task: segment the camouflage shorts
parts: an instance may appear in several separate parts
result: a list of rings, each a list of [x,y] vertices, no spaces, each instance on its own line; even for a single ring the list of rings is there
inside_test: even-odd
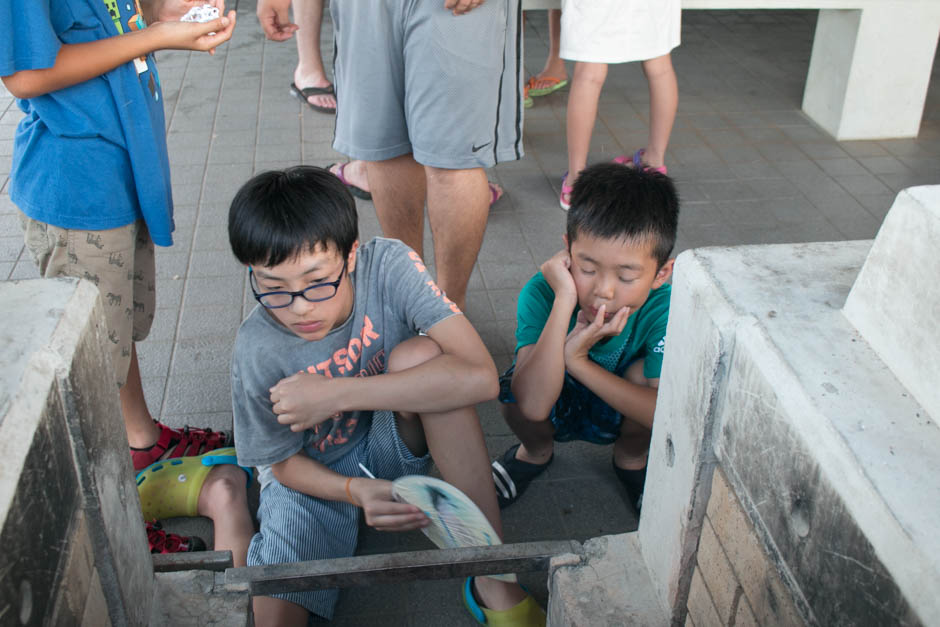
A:
[[[98,287],[108,330],[111,357],[119,388],[125,384],[130,362],[132,342],[141,341],[148,335],[155,314],[155,272],[154,245],[143,220],[119,228],[96,231],[64,229],[34,220],[21,214],[26,247],[44,278],[68,276],[87,279]]]

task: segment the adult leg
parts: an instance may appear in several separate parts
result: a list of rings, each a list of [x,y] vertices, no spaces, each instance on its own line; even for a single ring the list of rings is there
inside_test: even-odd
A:
[[[577,62],[575,66],[568,102],[566,131],[568,156],[568,174],[566,180],[566,185],[572,185],[580,172],[585,168],[597,112],[599,97],[607,75],[607,64],[597,63]]]
[[[644,158],[648,166],[659,167],[664,165],[664,157],[675,120],[678,104],[678,89],[676,76],[671,61],[671,54],[665,55],[642,62],[642,67],[648,82],[650,98],[650,132]]]
[[[465,310],[467,285],[483,241],[491,197],[485,172],[482,168],[451,170],[425,166],[427,177],[427,195],[428,213],[434,245],[435,266],[438,285],[461,310]]]
[[[254,531],[254,527],[248,507],[246,481],[246,473],[240,467],[230,464],[214,466],[206,478],[200,491],[197,507],[198,514],[211,518],[214,526],[214,550],[232,550],[234,567],[245,566],[248,548]]]
[[[369,184],[380,225],[385,236],[401,240],[423,257],[423,238],[424,208],[426,196],[426,183],[423,165],[416,163],[410,153],[391,159],[375,162],[366,162]]]
[[[419,416],[399,414],[399,435],[412,452],[419,455],[428,450],[445,480],[461,490],[478,506],[499,536],[502,537],[502,525],[485,442],[478,416],[473,406],[440,413],[424,413]],[[477,577],[474,581],[482,601],[489,609],[504,610],[515,606],[525,598],[526,594],[518,584],[504,582],[486,577]],[[441,354],[438,345],[428,338],[418,337],[399,344],[389,356],[388,369],[392,371],[411,368]]]
[[[294,72],[294,83],[299,90],[309,87],[327,87],[331,84],[326,75],[320,48],[320,39],[323,11],[323,0],[293,0],[294,20],[300,27],[295,35],[297,44],[298,62]],[[323,107],[336,108],[336,100],[334,95],[312,95],[306,99],[312,104]]]

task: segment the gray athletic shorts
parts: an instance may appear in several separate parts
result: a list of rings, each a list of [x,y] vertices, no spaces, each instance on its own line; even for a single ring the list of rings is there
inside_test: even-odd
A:
[[[358,160],[381,161],[411,153],[419,164],[448,169],[465,169],[492,166],[499,162],[522,158],[522,53],[520,0],[488,0],[481,6],[459,17],[444,8],[444,0],[332,0],[330,4],[336,43],[334,70],[338,104],[333,148]]]
[[[360,509],[349,503],[315,498],[286,487],[273,478],[261,491],[258,515],[261,530],[252,537],[247,557],[249,566],[346,557],[354,555],[358,538]],[[354,477],[364,476],[357,464],[362,462],[378,478],[392,480],[405,475],[426,474],[431,456],[415,457],[399,436],[394,415],[387,411],[376,411],[368,434],[340,459],[328,466],[339,474]],[[339,596],[338,588],[272,595],[303,607],[321,618],[331,619]]]

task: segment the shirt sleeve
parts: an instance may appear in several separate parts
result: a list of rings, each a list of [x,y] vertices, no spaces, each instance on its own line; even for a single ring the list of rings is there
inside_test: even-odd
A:
[[[45,69],[53,66],[62,43],[56,33],[49,0],[9,0],[0,4],[0,76],[8,76],[23,70]],[[58,10],[68,12],[68,8],[63,6]]]
[[[550,315],[554,300],[554,293],[540,271],[529,280],[520,293],[517,304],[516,352],[525,346],[537,343]]]
[[[387,306],[409,325],[414,332],[425,332],[439,322],[453,315],[462,313],[455,303],[448,298],[429,274],[420,256],[409,247],[399,241],[379,238],[375,240],[373,264],[377,264],[376,271],[383,279]]]
[[[671,291],[667,289],[660,288],[650,297],[649,308],[649,319],[644,322],[644,326],[647,330],[644,334],[644,341],[645,352],[643,374],[648,379],[660,378],[666,342],[666,332],[668,320]]]
[[[240,352],[237,344],[233,360],[232,375],[233,423],[238,463],[244,466],[258,466],[277,463],[284,460],[303,448],[305,432],[294,432],[287,426],[278,423],[269,398],[269,388],[282,377],[275,375],[267,378],[260,373],[265,369],[255,367],[257,354],[251,362],[247,362],[244,355],[244,343]]]

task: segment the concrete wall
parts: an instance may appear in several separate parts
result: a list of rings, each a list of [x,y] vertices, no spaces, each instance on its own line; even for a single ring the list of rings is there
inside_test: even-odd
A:
[[[791,594],[763,547],[751,522],[720,469],[713,474],[711,495],[699,543],[694,571],[687,604],[688,613],[686,623],[695,627],[765,625],[795,625],[803,622],[793,602]]]
[[[909,188],[899,193],[885,220],[865,263],[845,303],[844,314],[895,375],[936,420],[940,420],[940,286],[940,257],[937,250],[940,245],[940,185]]]
[[[85,281],[63,279],[0,283],[0,314],[5,322],[0,334],[4,358],[0,371],[0,574],[0,617],[24,625],[147,625],[152,597],[152,569],[110,364],[97,289]]]

